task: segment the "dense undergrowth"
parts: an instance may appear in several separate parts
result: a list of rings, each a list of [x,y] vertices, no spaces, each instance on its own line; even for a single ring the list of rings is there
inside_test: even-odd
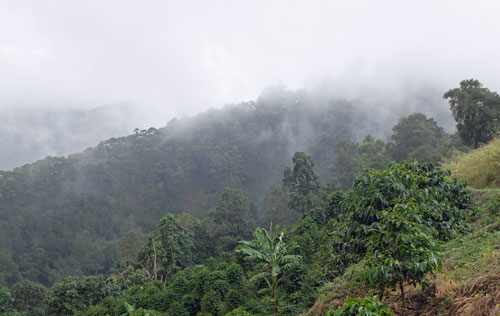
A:
[[[486,190],[473,190],[474,199],[478,207],[470,219],[473,228],[472,232],[444,243],[440,246],[443,260],[443,267],[429,283],[429,287],[423,290],[406,284],[408,295],[408,308],[403,308],[398,291],[390,294],[384,301],[392,310],[397,315],[456,316],[500,316],[500,189],[488,189]],[[328,311],[342,306],[347,298],[369,296],[375,293],[362,283],[362,275],[366,262],[360,262],[346,270],[344,274],[333,281],[325,284],[320,291],[320,297],[315,304],[305,315],[323,315]]]
[[[289,144],[282,129],[287,120],[268,122],[279,136],[269,138],[263,151],[253,150],[261,145],[245,146],[252,137],[244,131],[261,132],[262,117],[274,112],[279,119],[287,109],[264,104],[247,103],[227,110],[239,120],[197,120],[207,126],[190,130],[173,121],[165,129],[137,131],[135,135],[103,142],[96,148],[68,158],[52,158],[8,172],[0,172],[0,206],[5,212],[0,219],[1,233],[11,238],[0,244],[0,285],[9,285],[0,289],[0,316],[225,316],[364,315],[491,316],[500,314],[500,190],[495,188],[498,180],[497,141],[443,164],[443,168],[451,167],[452,173],[427,162],[445,157],[462,146],[456,138],[447,134],[431,119],[417,113],[401,119],[393,129],[393,142],[387,144],[368,135],[360,144],[323,135],[314,143],[321,173],[327,173],[329,161],[334,160],[333,180],[326,185],[317,173],[312,157],[304,152],[295,152],[291,168],[272,155],[282,155]],[[282,186],[272,185],[276,169],[283,170]],[[319,119],[318,133],[333,125],[324,118]],[[289,115],[299,119],[302,105],[294,108],[292,101]],[[92,195],[81,194],[80,185],[88,186]],[[38,218],[39,213],[53,210],[53,215]],[[462,179],[469,181],[480,189],[468,188]],[[25,198],[19,195],[22,190],[31,192]],[[344,109],[340,102],[334,111]],[[83,167],[85,178],[79,177]]]
[[[251,224],[245,200],[240,191],[226,189],[213,212],[202,222],[186,215],[180,216],[166,215],[134,259],[120,262],[109,274],[104,276],[68,277],[45,291],[41,290],[28,297],[38,297],[37,301],[23,300],[23,295],[3,290],[4,316],[33,315],[65,316],[180,315],[216,316],[229,315],[321,315],[342,307],[346,299],[378,295],[398,315],[410,315],[411,311],[426,309],[415,302],[415,294],[428,298],[420,290],[409,285],[433,285],[435,273],[441,270],[441,251],[445,250],[444,272],[451,265],[458,268],[462,266],[451,253],[447,255],[446,249],[461,246],[456,238],[473,238],[468,233],[472,229],[467,222],[471,215],[479,225],[491,221],[485,229],[487,234],[496,222],[491,214],[496,204],[492,201],[479,211],[474,211],[470,193],[461,182],[447,178],[447,173],[437,169],[431,164],[408,163],[393,164],[385,170],[367,171],[360,176],[348,194],[319,186],[309,186],[311,179],[316,179],[309,155],[297,154],[294,168],[285,172],[285,181],[291,181],[303,187],[286,190],[294,197],[291,202],[309,206],[309,210],[286,231],[257,229],[252,240],[237,246],[237,241],[245,238],[242,228]],[[387,309],[372,299],[354,301],[350,309],[365,309],[358,304],[375,304],[372,308]],[[28,282],[18,286],[21,292],[39,286]],[[216,248],[206,248],[206,238],[215,241]],[[456,284],[458,279],[451,274],[444,279]],[[337,315],[349,315],[338,309]],[[400,292],[390,291],[399,287]],[[197,227],[210,228],[201,231]]]

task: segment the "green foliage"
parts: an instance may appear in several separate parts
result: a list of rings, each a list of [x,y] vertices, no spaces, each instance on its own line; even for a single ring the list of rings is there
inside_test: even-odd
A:
[[[403,287],[403,281],[414,285],[425,283],[427,274],[432,273],[441,268],[441,262],[437,253],[437,247],[436,243],[437,231],[423,223],[422,210],[413,202],[402,202],[391,208],[385,209],[376,215],[381,220],[369,230],[369,238],[365,240],[367,268],[363,276],[364,281],[369,285],[377,287],[383,292],[386,287],[394,287],[399,284],[404,298]]]
[[[8,284],[13,284],[20,280],[21,275],[19,271],[19,267],[12,258],[10,254],[1,250],[0,247],[0,286],[5,286]]]
[[[135,307],[131,305],[126,302],[124,302],[124,305],[126,309],[127,313],[127,315],[134,316],[161,316],[165,315],[163,313],[152,310],[148,310],[141,308],[136,309]]]
[[[315,193],[320,175],[325,183],[331,176],[336,144],[341,140],[354,140],[361,126],[368,132],[380,132],[377,127],[383,125],[377,116],[360,115],[362,109],[353,102],[337,99],[317,91],[288,91],[282,88],[268,89],[257,101],[227,106],[222,109],[209,111],[188,119],[172,120],[163,128],[138,130],[126,137],[108,139],[83,152],[65,157],[51,157],[8,171],[0,171],[0,240],[7,241],[0,245],[0,284],[11,286],[23,279],[33,280],[47,286],[62,280],[67,275],[94,275],[108,272],[119,259],[133,259],[143,232],[147,234],[153,231],[167,210],[173,214],[188,213],[197,219],[209,217],[208,212],[214,208],[225,187],[239,188],[248,198],[248,217],[260,225],[272,223],[291,224],[297,213],[310,211],[324,203],[323,192]],[[197,241],[197,248],[193,254],[195,263],[202,264],[206,258],[232,249],[238,240],[250,238],[254,228],[240,230],[227,219],[216,216],[210,225],[188,220],[179,224],[186,230],[192,231]],[[299,185],[288,185],[296,211],[284,207],[282,192],[273,191],[263,205],[264,195],[273,186],[281,183],[285,167],[289,165],[290,154],[306,148],[314,160],[316,169],[312,171],[312,160],[306,155],[295,156],[297,165],[290,169],[289,180],[297,180]],[[380,155],[366,163],[363,157],[377,151],[384,144],[371,140],[369,145],[362,144],[358,152],[362,166],[378,165],[385,158]],[[137,232],[136,237],[126,232]]]
[[[148,273],[149,278],[153,281],[158,280],[165,282],[176,272],[192,263],[191,253],[194,247],[194,243],[191,235],[180,226],[172,214],[166,214],[161,220],[153,235],[146,246],[141,249],[139,256],[140,263]]]
[[[432,118],[427,118],[423,113],[414,113],[406,117],[400,118],[398,123],[392,129],[394,134],[391,136],[392,142],[389,151],[392,157],[396,161],[402,161],[406,159],[414,160],[420,162],[436,162],[440,160],[444,157],[449,157],[453,148],[450,137]]]
[[[73,315],[76,316],[106,316],[110,315],[109,313],[109,309],[104,306],[99,305],[96,305],[89,307],[87,311],[78,311]]]
[[[14,307],[13,306],[14,301],[9,290],[10,289],[3,287],[5,288],[0,288],[0,315],[2,315],[5,313],[7,313],[15,311]]]
[[[362,171],[366,169],[381,169],[386,167],[392,159],[386,154],[386,143],[380,139],[376,140],[368,134],[360,145],[359,144],[346,140],[338,142],[335,147],[335,159],[333,163],[333,181],[338,187],[345,190],[351,187],[357,175]]]
[[[134,260],[136,259],[141,246],[141,242],[139,234],[137,231],[129,231],[119,240],[118,245],[118,256],[119,260]]]
[[[339,308],[335,311],[330,310],[326,314],[326,316],[392,316],[394,315],[389,308],[385,305],[377,301],[376,297],[369,297],[365,298],[352,298],[347,300],[344,309]]]
[[[139,230],[148,234],[154,229],[167,210],[174,214],[186,212],[197,218],[206,217],[209,210],[214,208],[225,186],[241,189],[256,209],[262,210],[261,200],[270,187],[281,183],[283,170],[289,163],[291,148],[310,148],[323,175],[328,176],[328,168],[337,140],[351,138],[353,129],[352,120],[358,110],[345,101],[340,102],[329,98],[314,99],[300,91],[295,92],[282,89],[275,93],[265,93],[255,102],[247,102],[209,111],[188,119],[171,120],[164,128],[139,130],[129,136],[105,140],[93,148],[67,157],[51,157],[8,171],[0,171],[0,240],[8,241],[0,246],[0,284],[10,286],[25,278],[49,286],[69,275],[84,275],[106,273],[119,258],[130,258],[136,249],[132,244],[118,242],[127,232]],[[249,215],[258,222],[260,213]],[[315,111],[310,111],[310,106],[321,104]]]
[[[57,283],[47,292],[46,301],[47,311],[49,316],[72,316],[76,311],[88,309],[91,305],[95,305],[102,301],[107,296],[112,295],[112,290],[106,283],[102,276],[90,276],[82,279],[74,277],[67,277],[61,282]]]
[[[263,279],[266,283],[268,287],[268,292],[270,297],[273,301],[273,308],[275,316],[278,312],[278,298],[279,300],[278,287],[282,276],[282,272],[290,267],[299,260],[299,256],[295,255],[289,254],[290,250],[288,245],[283,241],[284,231],[278,232],[278,225],[273,232],[272,225],[268,231],[261,228],[256,229],[254,235],[255,239],[252,241],[241,241],[242,247],[236,251],[246,255],[246,259],[255,262],[259,265],[259,273],[253,276],[251,280],[259,280]]]
[[[252,314],[246,311],[243,307],[239,307],[226,314],[225,316],[252,316]]]
[[[267,225],[270,223],[277,224],[281,226],[285,226],[290,225],[295,222],[299,214],[295,212],[289,208],[288,203],[287,196],[282,187],[274,186],[269,189],[269,190],[264,198],[263,207],[263,213],[261,222]]]
[[[357,253],[363,254],[365,250],[364,243],[371,233],[371,229],[376,227],[381,219],[381,211],[389,211],[396,206],[414,203],[418,209],[418,215],[427,227],[437,229],[439,240],[449,240],[469,230],[469,227],[465,220],[474,207],[470,191],[466,190],[466,185],[462,182],[446,177],[450,174],[435,168],[433,164],[427,163],[422,164],[406,162],[399,164],[393,164],[388,169],[377,171],[368,171],[358,178],[350,201],[342,202],[347,218],[344,225],[344,232],[347,236],[346,241],[350,243],[349,247]]]
[[[302,94],[285,93],[283,99],[265,96],[256,104],[252,102],[209,112],[192,120],[173,121],[165,128],[140,131],[127,137],[105,141],[95,148],[66,158],[51,158],[8,172],[0,171],[0,241],[0,277],[0,284],[12,285],[26,277],[48,285],[59,280],[45,295],[43,286],[23,281],[12,287],[12,297],[0,291],[0,301],[14,313],[20,312],[32,315],[118,316],[129,315],[267,315],[272,314],[297,315],[312,306],[324,281],[333,278],[363,255],[369,268],[365,278],[372,286],[391,286],[403,280],[419,284],[425,274],[438,266],[434,239],[448,240],[468,230],[463,221],[472,205],[462,183],[447,179],[447,175],[430,165],[410,164],[394,165],[383,171],[367,171],[359,178],[353,191],[345,193],[321,184],[318,174],[327,175],[339,139],[352,139],[349,102],[345,102],[341,110],[335,105],[311,114]],[[343,189],[361,169],[383,169],[389,159],[386,143],[367,136],[361,144],[346,142],[337,146],[336,179]],[[397,131],[398,137],[409,132],[398,144],[409,150],[410,143],[431,137],[424,132],[428,128],[437,139],[441,130],[426,118]],[[256,222],[284,223],[291,226],[286,238],[283,231],[256,228],[253,241],[245,241],[234,251],[238,241],[251,239]],[[298,151],[293,158],[294,166],[285,170],[282,187],[277,187],[291,148],[307,148],[313,156]],[[118,260],[108,277],[63,278],[66,274],[79,275],[103,273]],[[427,150],[425,146],[411,157],[421,157]],[[140,248],[140,244],[153,229],[147,244]],[[319,160],[317,175],[312,157]]]
[[[222,298],[221,298],[219,293],[218,293],[213,290],[209,290],[211,291],[206,292],[201,301],[201,311],[205,313],[208,313],[214,315],[219,315],[223,307],[222,302]]]
[[[296,315],[304,312],[314,304],[318,296],[318,288],[322,283],[324,279],[322,274],[315,270],[313,266],[299,263],[294,265],[285,271],[283,277],[284,282],[281,293],[282,297],[282,304],[281,313],[285,315]]]
[[[452,113],[457,123],[456,127],[458,133],[465,144],[474,148],[478,148],[482,144],[484,144],[493,139],[499,130],[500,108],[500,96],[495,92],[493,92],[483,86],[478,80],[472,79],[460,81],[460,87],[448,91],[444,94],[444,98],[448,99]]]
[[[216,208],[209,213],[207,218],[203,221],[202,228],[207,238],[205,240],[200,239],[201,246],[207,250],[206,256],[214,256],[223,252],[232,251],[237,245],[239,240],[246,239],[251,236],[255,223],[250,219],[249,204],[248,200],[244,195],[242,191],[230,188],[225,188],[217,203]]]
[[[44,302],[46,295],[47,290],[43,285],[39,284],[26,280],[19,282],[12,287],[12,297],[14,301],[13,305],[17,311],[21,313],[25,313],[31,316],[40,316],[45,315],[45,307]]]
[[[303,214],[318,204],[318,194],[321,188],[321,184],[319,178],[314,171],[314,162],[311,156],[303,152],[296,152],[293,157],[292,160],[294,164],[293,169],[287,167],[284,172],[283,183],[283,187],[289,197],[289,208]]]
[[[423,164],[406,162],[392,165],[387,169],[378,171],[367,171],[358,179],[350,202],[342,203],[346,210],[347,220],[341,226],[343,241],[337,244],[339,253],[345,250],[354,255],[354,260],[359,260],[359,256],[365,255],[368,268],[364,274],[364,281],[371,286],[378,287],[382,292],[387,287],[393,287],[399,283],[404,303],[403,281],[413,284],[425,284],[425,275],[440,268],[440,261],[437,254],[437,240],[450,240],[469,230],[469,226],[465,222],[467,215],[473,208],[471,195],[463,183],[447,178],[448,173],[439,170],[429,163]]]
[[[306,216],[296,223],[290,231],[290,235],[293,239],[289,242],[291,247],[296,253],[300,253],[304,262],[307,263],[312,263],[312,262],[317,251],[318,251],[320,238],[319,237],[320,232],[319,231],[318,225],[310,216]]]

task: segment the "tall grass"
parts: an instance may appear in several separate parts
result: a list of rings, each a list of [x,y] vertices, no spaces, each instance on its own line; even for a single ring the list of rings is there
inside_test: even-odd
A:
[[[500,138],[496,138],[489,143],[479,148],[468,153],[456,156],[440,164],[442,169],[447,169],[452,171],[452,177],[467,181],[468,186],[469,185],[476,188],[491,188],[500,187]],[[458,171],[456,168],[458,165]]]

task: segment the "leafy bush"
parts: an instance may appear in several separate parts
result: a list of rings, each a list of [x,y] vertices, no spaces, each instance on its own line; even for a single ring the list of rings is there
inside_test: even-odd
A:
[[[252,316],[252,314],[246,311],[241,307],[240,307],[231,311],[230,313],[226,314],[226,316]]]
[[[376,171],[368,171],[358,178],[350,203],[343,203],[346,209],[347,219],[343,227],[344,240],[339,244],[342,252],[347,248],[349,253],[354,254],[354,260],[358,260],[360,256],[366,256],[368,267],[364,274],[364,280],[368,285],[379,288],[383,294],[385,287],[394,287],[399,284],[403,301],[405,302],[403,283],[418,284],[426,284],[425,276],[440,268],[441,264],[437,252],[437,241],[451,239],[469,230],[469,226],[465,221],[469,212],[473,207],[471,193],[465,188],[465,184],[448,178],[449,173],[436,169],[433,164],[405,162],[400,164],[392,164],[388,169]]]
[[[125,302],[124,304],[127,311],[127,315],[134,316],[163,316],[164,314],[160,312],[152,310],[148,310],[141,308],[135,309],[135,307]]]
[[[469,212],[473,209],[472,196],[463,182],[448,178],[449,172],[439,170],[430,163],[418,163],[407,162],[399,164],[392,164],[388,169],[376,171],[368,171],[358,178],[350,201],[342,202],[347,218],[343,229],[350,247],[354,251],[359,254],[364,254],[366,250],[365,242],[373,231],[372,229],[378,227],[384,211],[389,211],[396,206],[411,202],[418,206],[417,214],[423,223],[429,227],[437,230],[439,240],[450,240],[469,230],[469,226],[465,221]]]
[[[18,315],[14,308],[13,307],[14,300],[12,299],[11,294],[8,288],[0,288],[0,315],[4,315],[9,316],[14,315]]]
[[[49,315],[55,315],[68,316],[72,315],[77,311],[87,310],[91,305],[95,305],[99,303],[107,296],[112,295],[113,290],[107,283],[103,276],[89,276],[81,279],[76,277],[67,277],[61,282],[55,284],[47,293],[46,300],[47,309]]]
[[[394,315],[390,309],[385,305],[377,301],[375,297],[370,297],[366,298],[354,298],[348,299],[344,308],[343,309],[339,308],[335,311],[331,310],[326,313],[326,316],[392,316]]]
[[[397,204],[393,209],[381,211],[379,225],[373,227],[370,236],[365,243],[367,250],[366,256],[369,267],[363,275],[363,280],[369,285],[377,287],[383,292],[386,287],[394,287],[399,283],[403,302],[405,301],[403,282],[407,281],[411,284],[426,284],[426,275],[440,269],[441,263],[437,253],[435,238],[437,234],[436,230],[423,224],[418,206],[414,203]]]

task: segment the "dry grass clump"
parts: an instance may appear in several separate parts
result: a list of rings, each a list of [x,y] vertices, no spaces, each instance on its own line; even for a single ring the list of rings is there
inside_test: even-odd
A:
[[[500,138],[496,138],[489,143],[479,148],[468,153],[459,155],[446,161],[441,164],[441,168],[443,169],[452,171],[452,177],[467,181],[468,185],[472,186],[475,188],[483,188],[500,187]],[[457,171],[455,166],[459,166]]]
[[[500,275],[496,274],[492,274],[479,277],[470,285],[463,288],[456,294],[450,311],[449,316],[468,316],[472,315],[477,316],[500,316]]]
[[[453,295],[459,290],[460,286],[461,285],[449,277],[445,275],[441,274],[438,274],[436,278],[435,285],[435,296],[438,298],[442,298],[447,297],[451,295]]]

